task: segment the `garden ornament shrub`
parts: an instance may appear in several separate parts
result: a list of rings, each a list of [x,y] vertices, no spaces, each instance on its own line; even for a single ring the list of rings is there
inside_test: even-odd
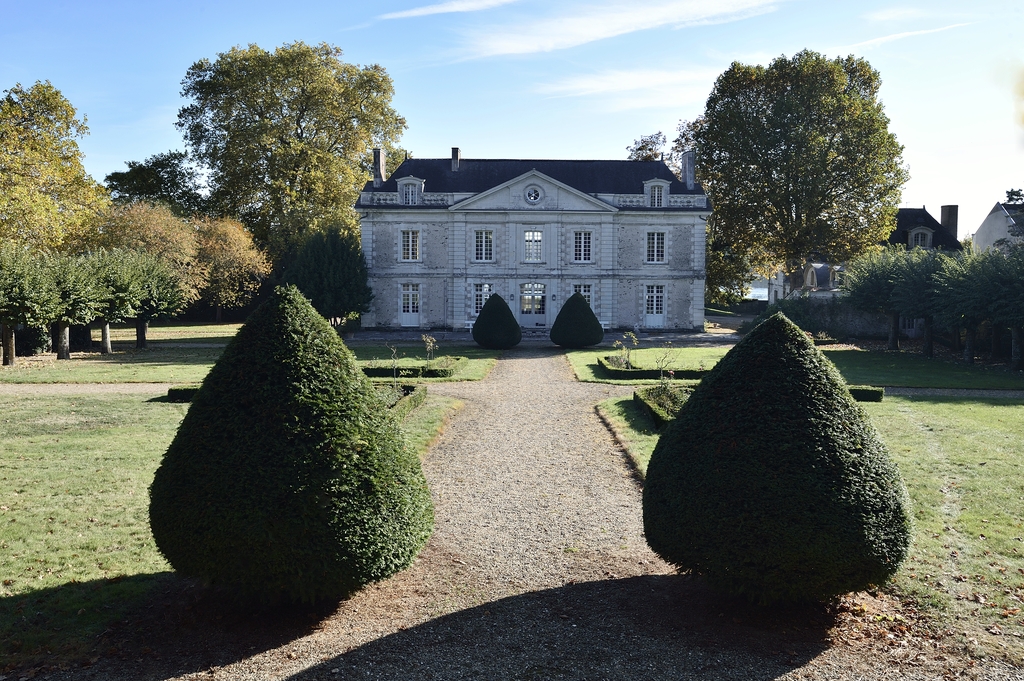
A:
[[[779,601],[821,601],[887,581],[905,558],[911,539],[907,492],[898,470],[862,408],[853,401],[839,373],[798,327],[780,313],[772,316],[748,334],[704,378],[665,430],[651,457],[644,488],[643,509],[646,538],[652,549],[671,564],[706,578],[715,587],[763,604]]]
[[[604,332],[600,322],[582,294],[576,292],[565,301],[551,328],[550,338],[553,343],[564,348],[582,348],[598,344],[603,340]]]
[[[522,335],[518,322],[504,299],[499,294],[491,294],[485,302],[472,328],[472,336],[475,342],[484,348],[502,350],[514,347],[521,341]]]
[[[434,510],[418,458],[406,448],[395,419],[331,326],[293,286],[277,288],[266,302],[253,312],[205,379],[157,471],[150,490],[150,522],[157,547],[178,573],[226,588],[242,600],[269,603],[310,603],[343,598],[366,584],[387,577],[409,566],[432,532]]]

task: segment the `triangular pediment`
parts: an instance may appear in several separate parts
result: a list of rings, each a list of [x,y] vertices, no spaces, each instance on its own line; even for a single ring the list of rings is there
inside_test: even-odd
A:
[[[473,196],[450,207],[451,211],[564,211],[617,212],[617,208],[535,170],[532,170],[519,176]]]

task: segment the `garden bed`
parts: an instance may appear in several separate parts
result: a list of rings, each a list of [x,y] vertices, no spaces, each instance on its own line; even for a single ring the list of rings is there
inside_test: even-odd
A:
[[[676,414],[692,392],[692,388],[683,386],[673,386],[662,384],[638,389],[633,393],[633,400],[637,405],[651,420],[657,429],[661,430],[666,424],[674,419]]]
[[[399,384],[396,389],[391,385],[378,385],[377,389],[386,395],[388,402],[388,407],[398,420],[402,420],[413,410],[425,401],[427,394],[427,387],[422,385]]]
[[[669,368],[661,369],[653,369],[634,366],[630,367],[623,366],[620,358],[616,356],[597,357],[598,365],[608,378],[623,380],[657,379],[661,380],[686,379],[701,379],[707,373],[707,369],[673,369]]]
[[[437,359],[428,361],[416,360],[401,360],[394,367],[388,360],[373,362],[362,367],[362,371],[366,376],[374,378],[396,378],[400,379],[413,378],[450,378],[464,369],[469,361],[467,357],[461,356],[456,357],[446,356]]]

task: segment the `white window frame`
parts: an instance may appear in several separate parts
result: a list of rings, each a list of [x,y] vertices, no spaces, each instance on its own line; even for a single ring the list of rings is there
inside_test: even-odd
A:
[[[494,285],[490,283],[475,283],[473,291],[474,299],[474,314],[478,316],[487,299],[495,292]]]
[[[668,206],[668,200],[670,185],[670,181],[659,179],[654,179],[644,182],[645,203],[647,207],[656,208],[663,208]]]
[[[931,234],[926,230],[920,229],[922,230],[916,230],[909,235],[908,243],[908,247],[912,249],[915,247],[930,248],[931,246]],[[920,241],[920,244],[915,242]]]
[[[425,183],[423,180],[410,176],[397,181],[398,195],[398,200],[400,205],[420,205]]]
[[[520,284],[520,314],[527,315],[546,315],[546,285],[538,282],[529,282]]]
[[[652,185],[650,188],[650,207],[659,208],[663,207],[664,201],[664,188],[660,185]]]
[[[647,284],[645,290],[645,315],[665,315],[665,285],[661,284]]]
[[[540,230],[524,230],[524,253],[523,262],[543,262],[543,232]]]
[[[400,241],[400,260],[403,262],[419,262],[421,258],[420,230],[401,230]]]
[[[475,231],[474,236],[474,262],[494,262],[494,234],[493,230],[480,229]]]
[[[401,326],[415,326],[413,325],[405,324],[405,315],[416,315],[417,321],[417,327],[420,318],[421,308],[421,292],[419,283],[406,282],[400,285],[400,294],[399,309],[401,321]]]
[[[580,230],[573,233],[573,262],[582,263],[588,263],[593,262],[592,253],[593,255],[593,232],[586,230]]]
[[[592,284],[577,283],[572,285],[573,291],[574,294],[579,293],[583,296],[589,306],[593,309]]]
[[[662,264],[667,262],[666,232],[654,231],[646,232],[646,239],[645,262],[648,264]]]

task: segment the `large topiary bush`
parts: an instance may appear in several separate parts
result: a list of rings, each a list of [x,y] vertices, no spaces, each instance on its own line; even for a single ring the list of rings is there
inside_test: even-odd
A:
[[[472,334],[474,341],[484,348],[505,350],[516,346],[521,340],[522,336],[521,329],[514,315],[504,299],[499,294],[491,294],[485,302],[472,328]]]
[[[825,600],[883,582],[895,572],[907,553],[911,535],[907,494],[900,475],[864,411],[854,402],[837,370],[787,317],[777,313],[753,330],[708,373],[659,440],[649,464],[643,498],[645,533],[652,549],[670,563],[704,577],[714,586],[757,602]]]
[[[565,348],[582,348],[598,344],[603,340],[604,332],[600,322],[582,294],[576,292],[565,301],[551,328],[550,338],[553,343]]]
[[[229,588],[244,600],[268,602],[311,602],[342,598],[366,584],[387,577],[407,567],[432,533],[433,507],[418,458],[405,447],[397,424],[338,336],[295,287],[278,288],[248,319],[205,379],[157,471],[151,488],[150,522],[158,548],[179,573]]]

